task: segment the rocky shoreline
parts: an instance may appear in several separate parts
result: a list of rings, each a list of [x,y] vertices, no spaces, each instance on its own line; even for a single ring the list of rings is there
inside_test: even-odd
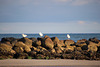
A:
[[[12,58],[17,59],[69,59],[84,60],[100,60],[100,40],[99,40],[96,38],[91,38],[88,40],[85,39],[79,40],[76,42],[75,42],[72,40],[60,40],[56,37],[54,37],[50,38],[50,37],[46,35],[46,36],[39,38],[24,38],[26,37],[18,39],[12,37],[6,38],[2,38],[0,42],[0,59],[9,59],[7,58],[14,59]]]

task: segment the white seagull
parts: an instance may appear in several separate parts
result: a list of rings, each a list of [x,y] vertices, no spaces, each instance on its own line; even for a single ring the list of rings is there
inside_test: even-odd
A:
[[[40,32],[39,31],[39,35],[42,37],[44,35]]]
[[[27,35],[23,34],[22,35],[23,37],[27,37]]]
[[[67,36],[68,40],[70,37],[70,35],[68,33]]]

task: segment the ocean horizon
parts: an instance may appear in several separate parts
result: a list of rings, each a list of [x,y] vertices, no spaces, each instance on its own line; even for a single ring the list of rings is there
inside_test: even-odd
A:
[[[70,39],[75,41],[76,43],[77,40],[86,39],[88,40],[90,38],[94,38],[94,37],[100,40],[100,33],[43,33],[43,37],[46,35],[50,37],[58,37],[60,41],[61,40],[67,40],[67,34],[69,34],[71,38]],[[22,33],[0,33],[0,42],[1,40],[1,39],[5,37],[5,38],[8,37],[21,38],[22,38],[22,34],[21,36]],[[27,38],[32,38],[33,37],[37,38],[40,37],[38,33],[25,33],[27,36]]]

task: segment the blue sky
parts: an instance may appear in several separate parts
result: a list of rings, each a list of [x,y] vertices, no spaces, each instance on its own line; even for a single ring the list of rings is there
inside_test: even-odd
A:
[[[40,32],[47,33],[100,33],[100,0],[0,0],[0,33],[36,33]]]

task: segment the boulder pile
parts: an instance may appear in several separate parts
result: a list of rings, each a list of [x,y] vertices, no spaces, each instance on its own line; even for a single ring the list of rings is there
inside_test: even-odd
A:
[[[76,42],[75,42],[72,40],[60,40],[56,37],[54,37],[50,38],[50,37],[46,35],[46,36],[39,38],[24,38],[26,37],[18,39],[12,37],[6,38],[2,38],[0,42],[0,59],[4,58],[5,59],[9,58],[14,59],[12,58],[17,59],[30,59],[28,58],[35,59],[69,59],[84,60],[100,60],[100,40],[99,40],[96,38],[91,38],[88,40],[85,39],[79,40]]]

